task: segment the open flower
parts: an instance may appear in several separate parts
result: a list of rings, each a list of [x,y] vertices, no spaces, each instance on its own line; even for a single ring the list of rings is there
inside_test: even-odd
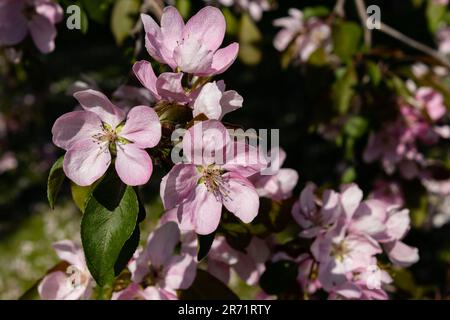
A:
[[[55,25],[61,21],[63,17],[63,10],[57,3],[51,0],[0,0],[0,46],[11,46],[20,43],[26,36],[29,32],[37,48],[43,53],[48,53],[54,50],[55,46],[54,40],[57,33]]]
[[[303,229],[301,233],[301,236],[309,238],[314,237],[322,233],[335,224],[341,212],[341,209],[339,201],[339,194],[332,190],[327,190],[323,193],[322,200],[319,202],[315,195],[316,186],[312,183],[308,183],[301,193],[298,201],[294,205],[292,209],[292,216]]]
[[[279,51],[284,51],[292,42],[293,48],[293,57],[297,59],[301,62],[306,62],[313,53],[321,47],[326,53],[330,53],[332,49],[331,32],[330,26],[318,18],[316,17],[305,19],[303,13],[299,10],[292,7],[289,11],[289,16],[281,18],[275,20],[273,24],[278,27],[282,28],[274,39],[274,47]]]
[[[145,106],[137,106],[131,109],[127,115],[119,108],[112,104],[108,98],[100,92],[92,90],[75,92],[74,96],[85,110],[70,112],[57,119],[52,129],[54,144],[67,151],[64,159],[63,168],[66,175],[77,184],[83,186],[90,185],[103,176],[114,158],[116,171],[123,182],[132,186],[145,184],[149,179],[152,173],[153,167],[151,158],[144,149],[156,146],[161,138],[161,126],[157,114],[152,108]]]
[[[81,249],[68,239],[52,244],[59,258],[69,264],[65,272],[61,271],[52,272],[45,276],[38,286],[38,291],[42,299],[49,300],[68,300],[87,299],[91,296],[93,283],[93,280],[87,268],[84,255]]]
[[[259,198],[253,184],[246,178],[264,168],[265,163],[259,159],[257,149],[246,145],[232,142],[229,134],[225,127],[217,120],[208,120],[195,125],[186,132],[183,141],[183,152],[187,163],[177,163],[162,180],[160,192],[165,209],[171,209],[177,207],[179,220],[183,229],[195,230],[199,234],[210,234],[216,229],[219,224],[223,205],[245,223],[251,222],[258,213],[259,205]]]
[[[209,6],[202,9],[188,21],[185,25],[183,20],[176,8],[170,6],[165,8],[161,18],[161,27],[148,15],[142,14],[141,16],[146,34],[145,41],[146,47],[149,53],[153,58],[161,63],[168,64],[174,71],[178,69],[184,72],[202,76],[209,76],[222,73],[229,68],[236,58],[239,47],[238,43],[233,43],[224,48],[219,49],[225,34],[226,24],[224,16],[219,9]]]
[[[187,289],[193,283],[196,273],[196,264],[195,256],[191,255],[189,251],[184,250],[183,242],[180,254],[175,254],[175,248],[180,241],[180,231],[176,222],[168,221],[151,233],[148,239],[146,248],[130,263],[129,268],[132,273],[132,284],[124,290],[115,294],[112,299],[123,300],[139,299],[152,300],[173,300],[177,299],[176,290],[181,289]]]

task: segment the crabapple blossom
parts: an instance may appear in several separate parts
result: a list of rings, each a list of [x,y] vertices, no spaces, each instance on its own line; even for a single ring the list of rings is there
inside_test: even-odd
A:
[[[239,10],[248,12],[250,16],[253,20],[258,21],[262,18],[263,11],[269,11],[271,8],[271,3],[267,0],[217,0],[222,5],[228,7],[235,6]],[[211,2],[211,0],[206,0],[207,2]]]
[[[0,0],[0,46],[11,46],[16,45],[22,41],[29,32],[38,50],[45,54],[54,50],[55,46],[54,40],[57,34],[55,25],[61,21],[63,17],[63,10],[57,3],[51,0]]]
[[[90,185],[105,174],[114,157],[115,168],[120,178],[125,184],[133,186],[145,184],[149,179],[152,173],[152,161],[145,149],[156,146],[161,138],[161,126],[157,114],[152,108],[145,106],[135,106],[127,114],[121,109],[112,104],[108,98],[100,92],[92,90],[75,92],[74,96],[82,106],[83,110],[70,112],[57,119],[52,129],[53,139],[54,144],[67,151],[64,159],[63,168],[65,173],[72,181],[81,186]]]
[[[376,256],[385,252],[393,264],[402,267],[408,266],[418,261],[418,250],[405,244],[401,241],[409,229],[410,222],[408,209],[399,210],[399,207],[377,199],[363,200],[363,194],[357,185],[353,184],[342,187],[340,193],[330,190],[324,190],[322,202],[315,195],[315,186],[310,183],[303,190],[299,200],[294,206],[292,213],[295,219],[303,229],[300,236],[314,239],[310,248],[312,255],[301,255],[297,259],[287,258],[296,261],[299,265],[299,271],[298,280],[304,291],[314,293],[317,289],[322,288],[329,293],[329,298],[366,299],[386,299],[387,295],[380,286],[393,281],[385,271],[379,269]],[[319,268],[315,277],[311,278],[312,268]],[[286,259],[286,255],[282,255],[277,259]]]
[[[403,103],[400,106],[400,117],[395,121],[384,126],[382,130],[371,135],[363,155],[364,161],[369,163],[379,159],[382,163],[384,169],[388,174],[392,174],[398,166],[403,177],[410,179],[419,175],[420,167],[426,163],[423,155],[418,150],[418,142],[428,145],[432,145],[436,143],[439,138],[447,138],[447,133],[450,129],[448,126],[440,126],[436,124],[443,118],[446,113],[446,109],[442,95],[431,88],[423,87],[415,90],[415,106]]]
[[[369,195],[368,199],[376,199],[384,202],[388,204],[402,206],[405,204],[405,200],[404,195],[400,186],[397,182],[393,181],[388,181],[379,179],[375,181],[373,191]]]
[[[275,48],[279,51],[285,51],[291,43],[294,47],[293,56],[301,62],[306,62],[309,58],[317,49],[322,48],[326,53],[330,53],[332,49],[331,34],[331,29],[328,24],[325,23],[316,17],[305,19],[303,13],[299,10],[292,7],[289,11],[289,16],[277,19],[273,22],[274,26],[282,28],[275,37],[273,43]]]
[[[14,153],[10,151],[7,151],[9,152],[5,152],[1,157],[0,155],[0,175],[6,172],[16,169],[18,165],[18,161]]]
[[[443,53],[444,54],[450,54],[450,27],[446,26],[442,27],[437,31],[436,36],[437,39],[439,52]]]
[[[208,255],[208,272],[215,276],[227,285],[230,279],[230,272],[232,268],[247,284],[252,286],[257,284],[261,275],[265,270],[265,262],[268,260],[270,253],[267,243],[263,240],[254,236],[245,250],[247,252],[245,253],[238,251],[230,247],[223,236],[220,236],[215,238]]]
[[[388,256],[393,264],[403,267],[406,267],[417,262],[419,258],[417,249],[406,245],[401,240],[409,230],[410,224],[409,210],[405,209],[399,210],[398,206],[393,205],[374,199],[372,200],[367,200],[359,206],[349,227],[353,232],[367,234],[382,244]]]
[[[52,272],[45,276],[38,286],[38,291],[42,299],[49,300],[69,300],[88,299],[91,295],[94,282],[87,268],[84,255],[82,249],[69,240],[64,240],[59,242],[54,243],[53,246],[59,258],[69,264],[65,272],[61,271]]]
[[[249,178],[254,184],[260,197],[266,197],[276,201],[281,201],[290,197],[298,181],[298,173],[293,169],[285,168],[281,168],[286,158],[286,154],[284,150],[280,148],[275,148],[271,150],[270,154],[276,156],[269,165],[272,174],[264,175],[258,173]]]
[[[223,206],[245,223],[251,222],[258,213],[259,205],[259,198],[255,187],[247,178],[260,170],[266,165],[255,148],[238,142],[234,143],[225,127],[217,120],[209,120],[196,124],[187,131],[183,139],[183,153],[186,158],[186,163],[177,163],[161,181],[160,193],[165,209],[168,210],[177,207],[179,220],[181,229],[189,229],[194,230],[199,234],[208,234],[216,230],[219,223]]]
[[[139,253],[133,261],[129,264],[129,268],[132,274],[131,278],[132,284],[121,292],[115,293],[113,299],[122,300],[138,299],[153,300],[173,300],[177,299],[176,290],[189,288],[194,280],[196,273],[196,267],[197,265],[195,257],[191,252],[184,250],[183,243],[180,254],[174,254],[175,248],[181,240],[180,233],[177,223],[170,221],[164,223],[149,235],[146,248]],[[192,237],[188,239],[192,242]]]
[[[321,201],[317,201],[315,194],[316,186],[312,183],[308,183],[301,193],[298,201],[294,205],[292,209],[292,216],[303,229],[301,235],[308,238],[317,236],[321,232],[332,226],[336,222],[340,212],[339,196],[334,190],[328,190],[324,191]]]
[[[141,17],[146,34],[145,39],[145,45],[150,55],[159,62],[169,65],[174,71],[179,70],[184,72],[201,76],[210,76],[221,73],[227,70],[236,59],[239,47],[238,43],[233,43],[224,48],[220,49],[219,48],[224,38],[226,26],[225,18],[219,9],[208,6],[202,9],[185,24],[181,16],[175,7],[169,6],[164,9],[161,19],[161,27],[148,15],[142,14]],[[176,78],[172,81],[176,82]]]

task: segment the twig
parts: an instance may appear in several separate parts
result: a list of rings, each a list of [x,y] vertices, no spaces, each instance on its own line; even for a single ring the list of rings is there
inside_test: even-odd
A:
[[[415,40],[403,34],[397,30],[387,25],[380,21],[380,27],[379,31],[384,33],[402,42],[407,45],[432,57],[438,61],[443,65],[450,69],[450,62],[448,58],[444,55],[434,49]],[[364,0],[355,0],[358,12],[365,31],[365,40],[367,45],[367,43],[371,44],[372,40],[367,33],[368,30],[370,34],[370,30],[366,26],[367,17],[366,8]]]
[[[345,0],[337,0],[335,6],[333,10],[333,13],[337,16],[341,17],[341,18],[345,16],[345,10],[344,8],[345,4]]]
[[[355,3],[359,17],[361,21],[361,24],[363,28],[364,32],[364,37],[365,45],[369,50],[372,44],[372,34],[371,30],[367,27],[366,23],[368,19],[366,8],[364,1],[365,0],[355,0]]]
[[[446,56],[437,51],[432,48],[417,41],[407,36],[387,25],[381,22],[379,31],[383,32],[398,40],[415,49],[425,53],[436,59],[438,61],[445,66],[450,69],[450,62]]]

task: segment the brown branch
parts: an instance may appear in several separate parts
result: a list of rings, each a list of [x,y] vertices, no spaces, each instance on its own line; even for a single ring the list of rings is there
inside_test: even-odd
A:
[[[372,34],[371,30],[367,27],[366,23],[368,19],[366,8],[364,1],[365,0],[355,0],[355,3],[357,10],[364,32],[364,40],[366,45],[369,50],[372,44]]]

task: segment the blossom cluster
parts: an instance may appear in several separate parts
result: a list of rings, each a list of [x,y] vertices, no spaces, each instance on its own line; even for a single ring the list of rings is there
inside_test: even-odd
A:
[[[387,294],[383,289],[383,285],[391,283],[393,278],[383,268],[382,261],[379,257],[383,252],[394,266],[407,267],[419,260],[418,250],[405,244],[401,241],[408,231],[410,226],[409,211],[379,199],[374,199],[363,200],[363,193],[356,184],[342,186],[340,193],[329,189],[323,191],[320,198],[315,184],[309,183],[302,191],[298,200],[292,208],[292,216],[302,229],[300,237],[311,239],[310,253],[302,254],[295,259],[299,267],[298,281],[305,293],[310,295],[321,289],[325,290],[333,298],[362,299],[387,299]],[[273,257],[277,259],[294,259],[286,255],[281,253]]]
[[[410,226],[409,211],[401,208],[402,201],[388,200],[375,192],[364,202],[362,192],[356,184],[344,186],[340,192],[325,190],[319,199],[316,186],[308,183],[292,209],[292,216],[302,230],[298,237],[311,240],[310,251],[294,258],[276,249],[275,240],[270,236],[251,235],[245,248],[235,248],[229,242],[220,225],[224,217],[250,225],[260,213],[262,198],[278,206],[289,204],[300,175],[295,170],[283,167],[287,154],[276,145],[266,155],[261,147],[233,135],[223,117],[243,106],[243,97],[234,90],[227,90],[224,80],[212,80],[230,68],[238,55],[239,45],[234,42],[222,48],[226,27],[225,18],[219,9],[209,6],[202,9],[185,23],[177,9],[171,6],[164,8],[159,25],[150,15],[140,15],[145,32],[145,48],[152,59],[164,66],[165,73],[156,74],[151,61],[136,61],[131,69],[144,88],[137,88],[125,85],[115,92],[112,101],[97,89],[95,83],[73,89],[79,108],[58,118],[52,127],[53,143],[65,151],[62,168],[66,176],[75,184],[82,187],[94,186],[112,167],[125,186],[143,186],[151,180],[155,164],[163,163],[162,151],[170,153],[179,148],[182,161],[169,163],[170,168],[161,180],[159,189],[164,211],[156,229],[150,233],[145,247],[137,250],[113,286],[112,299],[178,299],[179,290],[188,289],[193,283],[199,268],[204,268],[204,262],[198,260],[199,243],[203,236],[215,236],[205,261],[207,271],[225,284],[229,283],[233,272],[250,286],[257,285],[269,262],[288,260],[298,263],[298,282],[308,296],[320,289],[326,290],[330,298],[364,299],[388,297],[383,285],[392,282],[388,272],[382,269],[380,256],[384,254],[393,266],[406,267],[418,261],[418,250],[402,242]],[[416,145],[417,141],[432,144],[449,129],[438,125],[444,114],[442,96],[428,88],[419,88],[416,94],[417,105],[401,105],[401,118],[387,134],[388,139],[398,139],[387,146],[382,132],[374,134],[365,153],[366,161],[381,160],[386,170],[391,172],[397,167],[411,175],[412,166],[423,161]],[[66,263],[50,273],[41,281],[38,290],[43,299],[92,299],[96,288],[82,249],[67,239],[54,245],[57,255]],[[304,19],[301,11],[291,8],[289,17],[276,20],[275,25],[283,28],[275,39],[275,47],[282,52],[292,43],[298,60],[305,63],[319,47],[331,53],[331,30],[328,24],[317,18]],[[177,145],[170,140],[172,132],[180,128],[184,130],[181,142]],[[190,113],[187,121],[169,117],[181,109]],[[253,1],[244,2],[253,11]],[[270,176],[264,173],[270,167]]]

